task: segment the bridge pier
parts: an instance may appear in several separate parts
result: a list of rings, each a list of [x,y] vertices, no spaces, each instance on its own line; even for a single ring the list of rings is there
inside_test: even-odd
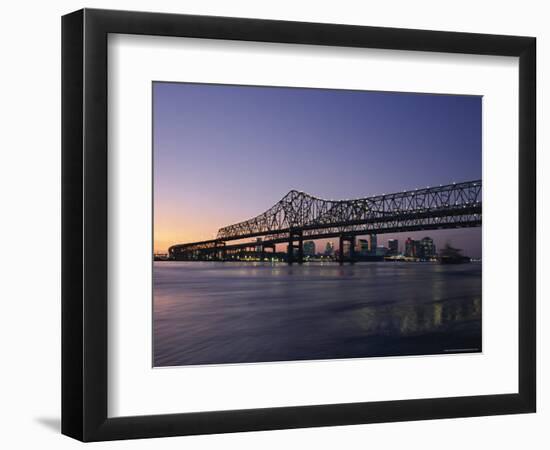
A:
[[[227,260],[226,259],[226,255],[225,242],[220,242],[219,245],[219,247],[216,253],[217,253],[217,256],[218,260],[223,261]]]
[[[262,245],[262,249],[261,256],[262,261],[264,260],[265,256],[265,250],[267,249],[271,249],[272,256],[274,256],[276,251],[275,244],[264,244],[266,245]]]
[[[339,237],[339,264],[343,266],[344,260],[344,243],[349,241],[349,263],[354,265],[355,261],[355,247],[356,239],[355,235],[347,235],[341,234]]]
[[[292,265],[295,261],[299,264],[303,264],[303,234],[302,230],[291,230],[289,234],[289,243],[287,249],[287,261],[288,265]],[[297,251],[296,259],[294,252],[295,248]],[[297,244],[293,244],[296,239]]]
[[[350,244],[350,248],[349,252],[350,256],[349,255],[350,261],[349,259],[350,264],[354,264],[355,262],[355,252],[356,238],[353,234],[353,236],[350,236],[349,240]]]

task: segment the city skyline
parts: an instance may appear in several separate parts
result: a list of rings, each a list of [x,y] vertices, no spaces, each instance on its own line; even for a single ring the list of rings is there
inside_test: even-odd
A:
[[[423,241],[430,241],[433,247],[428,255],[435,257],[440,249],[435,245],[435,242],[431,236],[425,235],[420,239],[413,239],[408,232],[403,232],[402,235],[407,237],[403,239],[395,238],[390,237],[386,239],[385,245],[379,241],[379,235],[374,234],[374,242],[371,235],[358,235],[356,240],[355,247],[355,252],[363,252],[367,251],[372,254],[375,254],[377,249],[383,251],[378,256],[418,256],[412,254],[411,249],[406,248],[410,241],[413,245],[418,245],[423,243]],[[330,238],[313,240],[304,239],[303,244],[303,248],[304,256],[333,256],[334,252],[339,252],[338,241]],[[453,249],[461,251],[463,249],[457,249],[453,247]],[[283,244],[281,250],[285,249]],[[450,245],[450,242],[445,243]]]
[[[154,154],[154,252],[164,253],[169,245],[213,238],[220,227],[251,218],[265,211],[293,188],[324,198],[347,199],[481,178],[481,97],[403,93],[215,85],[155,82],[153,86]],[[396,237],[401,245],[408,236],[415,240],[430,235],[438,248],[449,242],[476,258],[481,256],[481,228],[383,234],[378,237],[380,244]],[[317,248],[323,247],[329,238],[316,241]]]

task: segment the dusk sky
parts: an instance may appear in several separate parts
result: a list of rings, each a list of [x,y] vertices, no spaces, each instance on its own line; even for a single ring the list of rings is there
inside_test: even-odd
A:
[[[265,211],[293,188],[325,199],[350,199],[456,182],[481,179],[481,97],[317,89],[258,87],[156,82],[153,87],[154,203],[154,252],[166,252],[169,245],[213,238],[220,227],[251,218]],[[433,237],[438,248],[448,242],[473,257],[481,257],[481,228],[378,235],[378,245],[386,245],[387,239],[397,237],[402,248],[406,238]],[[318,241],[318,249],[326,241]]]

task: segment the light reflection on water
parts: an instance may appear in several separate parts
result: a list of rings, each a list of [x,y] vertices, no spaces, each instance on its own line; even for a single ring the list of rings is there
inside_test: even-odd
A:
[[[481,351],[481,264],[445,265],[430,263],[381,262],[339,266],[335,264],[273,265],[269,263],[155,262],[154,267],[154,365],[159,366],[326,359],[378,356],[432,354],[454,352]]]

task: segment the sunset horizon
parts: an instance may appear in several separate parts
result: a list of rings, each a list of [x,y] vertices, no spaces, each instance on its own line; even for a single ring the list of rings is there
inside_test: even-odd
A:
[[[154,128],[154,253],[165,254],[171,245],[214,239],[219,228],[253,218],[267,210],[293,189],[306,192],[316,197],[339,200],[365,197],[481,178],[481,97],[384,92],[153,82]],[[474,257],[481,257],[481,228],[408,233],[411,237],[432,236],[439,246],[448,240]],[[389,235],[380,235],[381,243],[393,237]]]
[[[474,96],[277,87],[153,82],[154,227],[153,286],[154,367],[173,366],[482,352],[482,97]]]

